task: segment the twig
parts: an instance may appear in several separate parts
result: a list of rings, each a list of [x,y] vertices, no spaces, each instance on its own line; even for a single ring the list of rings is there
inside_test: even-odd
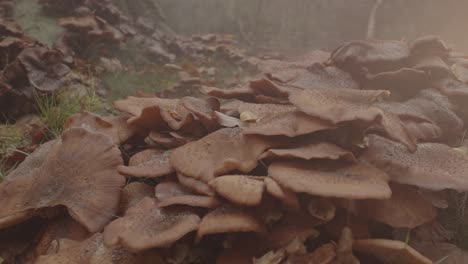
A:
[[[376,0],[373,7],[372,8],[369,16],[367,32],[367,39],[374,39],[375,37],[376,18],[377,11],[379,7],[383,2],[385,0]]]

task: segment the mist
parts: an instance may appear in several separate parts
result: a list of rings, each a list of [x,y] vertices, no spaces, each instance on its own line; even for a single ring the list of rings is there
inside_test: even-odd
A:
[[[358,0],[354,1],[336,0],[320,0],[316,1],[302,0],[273,0],[269,1],[261,0],[160,0],[159,3],[169,25],[176,31],[182,33],[223,33],[236,35],[242,40],[254,45],[258,48],[272,48],[277,50],[290,51],[310,50],[316,48],[328,50],[332,49],[341,42],[353,39],[364,39],[366,36],[369,14],[375,2],[374,0]],[[376,13],[375,37],[379,39],[404,39],[410,41],[424,35],[438,35],[456,50],[467,51],[468,38],[463,27],[466,21],[466,11],[468,7],[468,2],[459,0],[393,0],[383,2],[379,7]]]

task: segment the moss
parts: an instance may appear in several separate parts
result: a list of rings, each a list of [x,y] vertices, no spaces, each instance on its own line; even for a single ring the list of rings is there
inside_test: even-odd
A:
[[[16,0],[14,7],[14,20],[20,25],[27,35],[32,37],[49,46],[53,46],[52,45],[64,31],[62,27],[57,24],[57,18],[52,17],[48,14],[44,14],[40,4],[35,0]]]

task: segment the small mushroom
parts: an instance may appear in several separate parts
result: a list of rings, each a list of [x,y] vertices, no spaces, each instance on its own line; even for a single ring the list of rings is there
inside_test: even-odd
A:
[[[137,252],[156,247],[167,247],[191,232],[197,230],[200,220],[197,215],[188,210],[172,209],[159,208],[156,200],[148,197],[146,197],[133,207],[129,209],[123,217],[113,221],[105,228],[103,233],[104,243],[108,246],[115,246],[119,244],[123,246],[131,252]]]
[[[169,175],[175,172],[169,161],[171,151],[167,151],[155,149],[149,149],[138,153],[131,157],[129,162],[129,166],[124,166],[122,165],[118,167],[119,173],[130,176],[137,177],[147,177],[149,178],[165,176]]]
[[[151,146],[161,146],[169,149],[178,147],[183,145],[191,141],[195,138],[189,137],[174,137],[172,134],[173,132],[166,133],[162,132],[155,131],[151,131],[148,136],[145,140],[146,143]]]
[[[295,193],[285,188],[280,186],[276,181],[269,177],[266,177],[264,180],[266,192],[283,202],[286,205],[294,210],[298,210],[300,209],[300,205],[297,197]]]
[[[197,238],[198,242],[205,235],[236,232],[265,232],[266,229],[265,225],[250,214],[240,209],[228,205],[224,205],[219,207],[213,211],[204,216],[201,221],[198,229]]]
[[[261,203],[265,185],[261,177],[257,177],[241,175],[223,175],[225,176],[218,177],[210,181],[209,184],[217,193],[219,195],[236,204],[250,206],[255,206]]]
[[[122,215],[130,208],[137,204],[141,200],[146,197],[154,197],[154,188],[151,186],[142,182],[133,182],[128,184],[124,187],[122,191],[122,195],[120,203],[120,211]]]
[[[192,97],[185,97],[181,99],[182,105],[189,111],[196,116],[206,129],[210,132],[215,130],[219,128],[219,126],[214,118],[213,119],[212,112],[220,110],[220,104],[218,100],[214,98],[210,98],[206,100],[204,100]]]
[[[355,240],[353,244],[353,249],[356,251],[374,256],[385,263],[396,263],[419,264],[430,264],[433,262],[422,255],[406,243],[401,241],[381,239],[364,239],[362,240]]]
[[[117,110],[131,114],[132,116],[127,122],[130,124],[134,124],[146,128],[150,129],[167,128],[167,123],[161,118],[161,109],[175,109],[179,101],[178,99],[166,99],[154,97],[151,98],[135,97],[130,96],[125,99],[114,101],[114,105]]]
[[[388,185],[388,176],[382,171],[370,165],[360,163],[347,165],[338,168],[326,169],[316,165],[303,162],[276,162],[271,164],[268,170],[269,175],[282,186],[296,192],[302,192],[314,195],[329,197],[338,197],[354,199],[365,199],[369,198],[378,199],[388,199],[391,195],[391,191]]]
[[[155,195],[158,200],[158,207],[165,207],[173,205],[186,205],[195,207],[214,208],[218,207],[221,203],[216,198],[209,196],[204,196],[195,194],[189,189],[176,182],[164,182],[158,184],[155,189]]]
[[[261,104],[243,103],[239,105],[238,110],[240,113],[245,112],[249,112],[256,116],[256,122],[247,124],[247,122],[243,128],[243,134],[253,134],[269,136],[273,136],[282,135],[292,137],[303,135],[315,132],[334,128],[334,126],[330,123],[321,119],[312,117],[297,111],[295,107],[290,105],[268,104]]]
[[[188,177],[180,173],[177,173],[177,177],[180,184],[192,190],[197,193],[209,196],[213,196],[215,195],[215,191],[207,184],[203,182],[190,177]]]

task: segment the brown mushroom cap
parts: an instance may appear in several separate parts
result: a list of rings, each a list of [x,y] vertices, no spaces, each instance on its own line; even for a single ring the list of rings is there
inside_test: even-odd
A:
[[[270,73],[283,71],[287,69],[305,69],[311,66],[316,63],[322,63],[326,61],[329,57],[331,53],[320,50],[314,50],[307,53],[294,60],[290,61],[285,61],[272,59],[264,60],[260,60],[255,64],[261,72]]]
[[[200,240],[203,236],[211,234],[225,233],[236,232],[265,232],[266,230],[265,225],[253,216],[242,210],[234,207],[233,206],[223,205],[214,210],[203,217],[200,223],[197,234],[197,240]]]
[[[194,114],[208,131],[213,131],[219,128],[219,126],[216,121],[212,116],[213,111],[219,111],[220,107],[220,104],[218,100],[214,98],[210,98],[206,100],[204,100],[192,97],[185,97],[181,99],[182,105],[189,111]]]
[[[270,74],[270,79],[282,82],[290,86],[303,89],[309,89],[317,87],[324,89],[358,89],[359,87],[358,83],[354,80],[349,73],[333,66],[326,66],[321,63],[316,63],[305,69],[299,70],[295,70],[291,73],[287,72],[279,72],[274,74]]]
[[[148,136],[148,138],[144,140],[148,145],[153,146],[153,145],[160,146],[164,147],[169,149],[178,147],[183,145],[193,140],[193,138],[183,138],[185,139],[175,137],[169,133],[165,133],[156,131],[151,131]]]
[[[242,175],[223,175],[225,176],[218,177],[210,181],[209,184],[217,193],[219,195],[236,204],[243,205],[252,206],[259,205],[261,202],[263,194],[265,187],[263,179],[255,177]]]
[[[35,249],[35,256],[45,255],[53,242],[62,239],[68,239],[73,240],[78,242],[87,239],[90,235],[88,231],[82,226],[71,218],[67,216],[50,223],[46,228],[42,235],[40,239],[37,243]]]
[[[378,107],[383,109],[387,112],[398,115],[407,127],[407,122],[409,121],[421,123],[430,122],[441,129],[440,133],[435,127],[433,132],[434,136],[442,136],[442,139],[455,139],[455,142],[463,133],[463,122],[453,111],[454,108],[448,99],[437,91],[425,89],[421,91],[417,96],[402,103],[392,102],[382,102],[378,103]],[[410,128],[408,128],[410,132],[415,132]]]
[[[315,159],[328,159],[337,160],[341,158],[352,161],[356,160],[352,152],[347,151],[333,144],[325,142],[315,142],[311,143],[302,144],[298,147],[294,148],[282,149],[270,149],[263,153],[260,157],[260,159],[269,159],[273,158],[277,159],[280,158],[289,159],[296,158],[308,160]]]
[[[156,200],[146,197],[133,207],[128,210],[124,217],[115,220],[108,225],[104,230],[104,243],[108,246],[113,246],[120,244],[128,250],[132,252],[137,252],[156,247],[166,247],[172,244],[190,232],[197,230],[200,220],[198,216],[187,210],[182,211],[163,209],[159,208]]]
[[[386,112],[372,104],[378,100],[389,95],[389,91],[379,90],[365,90],[343,89],[311,89],[298,92],[294,92],[290,94],[289,99],[299,110],[307,114],[336,124],[348,121],[359,120],[367,122],[377,122],[382,126],[388,137],[403,143],[411,150],[414,151],[416,146],[416,140],[406,130],[398,116]]]
[[[296,192],[302,192],[314,195],[329,197],[338,197],[356,199],[364,199],[368,198],[379,199],[388,199],[391,195],[391,191],[387,183],[388,177],[385,173],[370,165],[360,163],[343,166],[339,168],[328,170],[314,164],[303,162],[276,162],[271,164],[268,170],[270,176],[282,186]]]
[[[135,177],[147,177],[149,178],[165,176],[175,172],[169,161],[171,151],[167,151],[155,149],[149,149],[143,151],[136,154],[131,157],[129,162],[129,166],[119,166],[118,169],[119,173]]]
[[[466,59],[457,59],[453,65],[451,66],[451,70],[457,79],[464,83],[468,83],[468,60]]]
[[[142,182],[133,182],[128,184],[124,187],[122,191],[122,195],[120,203],[120,211],[123,215],[127,210],[135,205],[145,197],[154,197],[154,188],[151,186]]]
[[[383,90],[365,90],[343,89],[310,89],[308,90],[298,91],[290,94],[289,99],[299,110],[309,115],[337,124],[342,122],[356,120],[371,121],[375,120],[377,116],[381,115],[381,111],[379,109],[372,107],[372,104],[382,98],[389,96],[390,92]]]
[[[66,129],[74,127],[79,127],[87,129],[94,132],[100,132],[105,134],[111,137],[115,144],[119,144],[124,142],[133,136],[137,132],[136,128],[127,124],[128,117],[124,116],[108,116],[102,117],[96,114],[91,113],[86,111],[82,111],[84,112],[73,115],[68,118],[64,127]]]
[[[468,157],[444,144],[432,143],[424,143],[418,144],[418,148],[415,153],[411,153],[402,145],[372,134],[368,139],[368,147],[362,158],[367,161],[387,172],[393,181],[403,184],[415,185],[427,189],[437,191],[445,189],[454,189],[460,191],[464,191],[468,190],[468,179],[467,175],[468,167]]]
[[[268,193],[274,197],[280,200],[286,205],[291,208],[297,210],[300,208],[300,205],[297,197],[295,193],[285,188],[280,186],[276,181],[269,177],[266,177],[264,180],[266,192]]]
[[[367,41],[352,41],[344,43],[332,52],[330,60],[335,65],[348,70],[353,70],[364,67],[373,70],[383,71],[384,70],[390,70],[394,68],[398,68],[410,55],[410,49],[404,42],[398,41],[365,40]]]
[[[257,166],[257,159],[263,151],[276,143],[254,136],[243,136],[240,128],[223,128],[212,133],[199,140],[192,142],[173,150],[170,156],[170,161],[172,165],[177,171],[185,176],[194,178],[202,181],[206,183],[215,178],[214,177],[237,169],[242,172],[247,173]]]
[[[132,254],[126,251],[121,247],[106,247],[103,242],[103,235],[100,233],[96,233],[91,237],[84,241],[80,242],[64,239],[57,241],[57,251],[51,254],[40,256],[35,263],[43,264],[56,263],[66,264],[81,263],[85,263],[96,264],[100,263],[105,264],[117,263],[128,264],[135,264],[140,263],[141,260],[139,256]]]
[[[383,72],[371,76],[366,80],[365,87],[367,89],[387,90],[392,93],[392,97],[394,95],[405,98],[415,95],[419,90],[426,88],[428,84],[427,75],[422,71],[411,68],[402,68],[395,71]]]
[[[411,60],[412,68],[419,70],[424,71],[429,78],[436,79],[451,77],[452,73],[449,67],[439,56],[435,55],[426,55],[424,56],[414,56]]]
[[[243,125],[243,134],[254,134],[270,136],[282,135],[292,137],[311,133],[322,130],[334,128],[332,124],[323,120],[309,116],[296,110],[296,107],[289,105],[241,103],[238,108],[239,113],[246,112],[252,113],[258,119],[253,123]]]
[[[64,76],[70,72],[70,68],[62,63],[62,54],[56,50],[52,50],[38,45],[33,47],[28,47],[21,51],[17,58],[26,73],[29,83],[36,89],[43,91],[54,91],[65,84]]]
[[[433,54],[440,55],[447,55],[450,50],[447,46],[438,36],[428,35],[429,36],[424,36],[416,39],[412,44],[411,42],[410,50],[411,56],[420,55],[435,55]]]
[[[34,170],[42,165],[55,145],[60,143],[60,139],[57,140],[53,140],[40,145],[35,151],[25,158],[25,160],[19,164],[19,166],[8,174],[4,179],[8,181],[15,179],[14,178],[23,176],[28,178]]]
[[[355,206],[351,206],[353,212],[356,216],[367,217],[371,218],[389,225],[395,228],[414,228],[431,221],[436,217],[436,210],[432,205],[432,204],[419,195],[417,189],[410,186],[391,184],[392,194],[391,198],[387,200],[368,200],[356,201]]]
[[[158,207],[166,207],[172,205],[185,205],[197,207],[214,208],[218,207],[221,203],[216,198],[209,196],[205,196],[194,194],[191,190],[176,182],[163,182],[156,185],[155,191],[155,195],[158,200]]]
[[[406,243],[401,241],[381,239],[364,239],[362,240],[355,240],[353,244],[353,249],[360,252],[372,255],[384,262],[393,263],[418,264],[432,264],[432,261],[428,259],[419,253],[411,247]]]
[[[180,184],[188,188],[197,193],[209,196],[213,196],[215,195],[215,191],[207,184],[203,182],[190,177],[185,176],[181,173],[177,173],[177,177]]]
[[[3,182],[0,186],[1,199],[6,202],[0,210],[1,221],[32,210],[62,205],[66,206],[71,216],[92,232],[99,230],[117,213],[120,196],[120,191],[125,182],[124,178],[116,174],[116,167],[122,163],[121,153],[108,136],[100,133],[95,133],[79,128],[73,128],[64,132],[61,137],[62,142],[55,145],[44,163],[33,171],[29,177],[19,177]]]
[[[239,99],[245,101],[253,101],[254,96],[256,92],[251,88],[248,86],[244,86],[236,88],[230,89],[224,89],[212,87],[202,86],[200,89],[202,93],[211,96],[218,98],[225,99]]]
[[[134,116],[128,120],[128,124],[134,124],[143,127],[153,129],[164,128],[168,126],[163,120],[161,116],[161,109],[175,109],[179,100],[177,99],[167,99],[152,97],[154,98],[146,98],[128,96],[126,99],[114,101],[114,107],[120,111],[128,113]]]

